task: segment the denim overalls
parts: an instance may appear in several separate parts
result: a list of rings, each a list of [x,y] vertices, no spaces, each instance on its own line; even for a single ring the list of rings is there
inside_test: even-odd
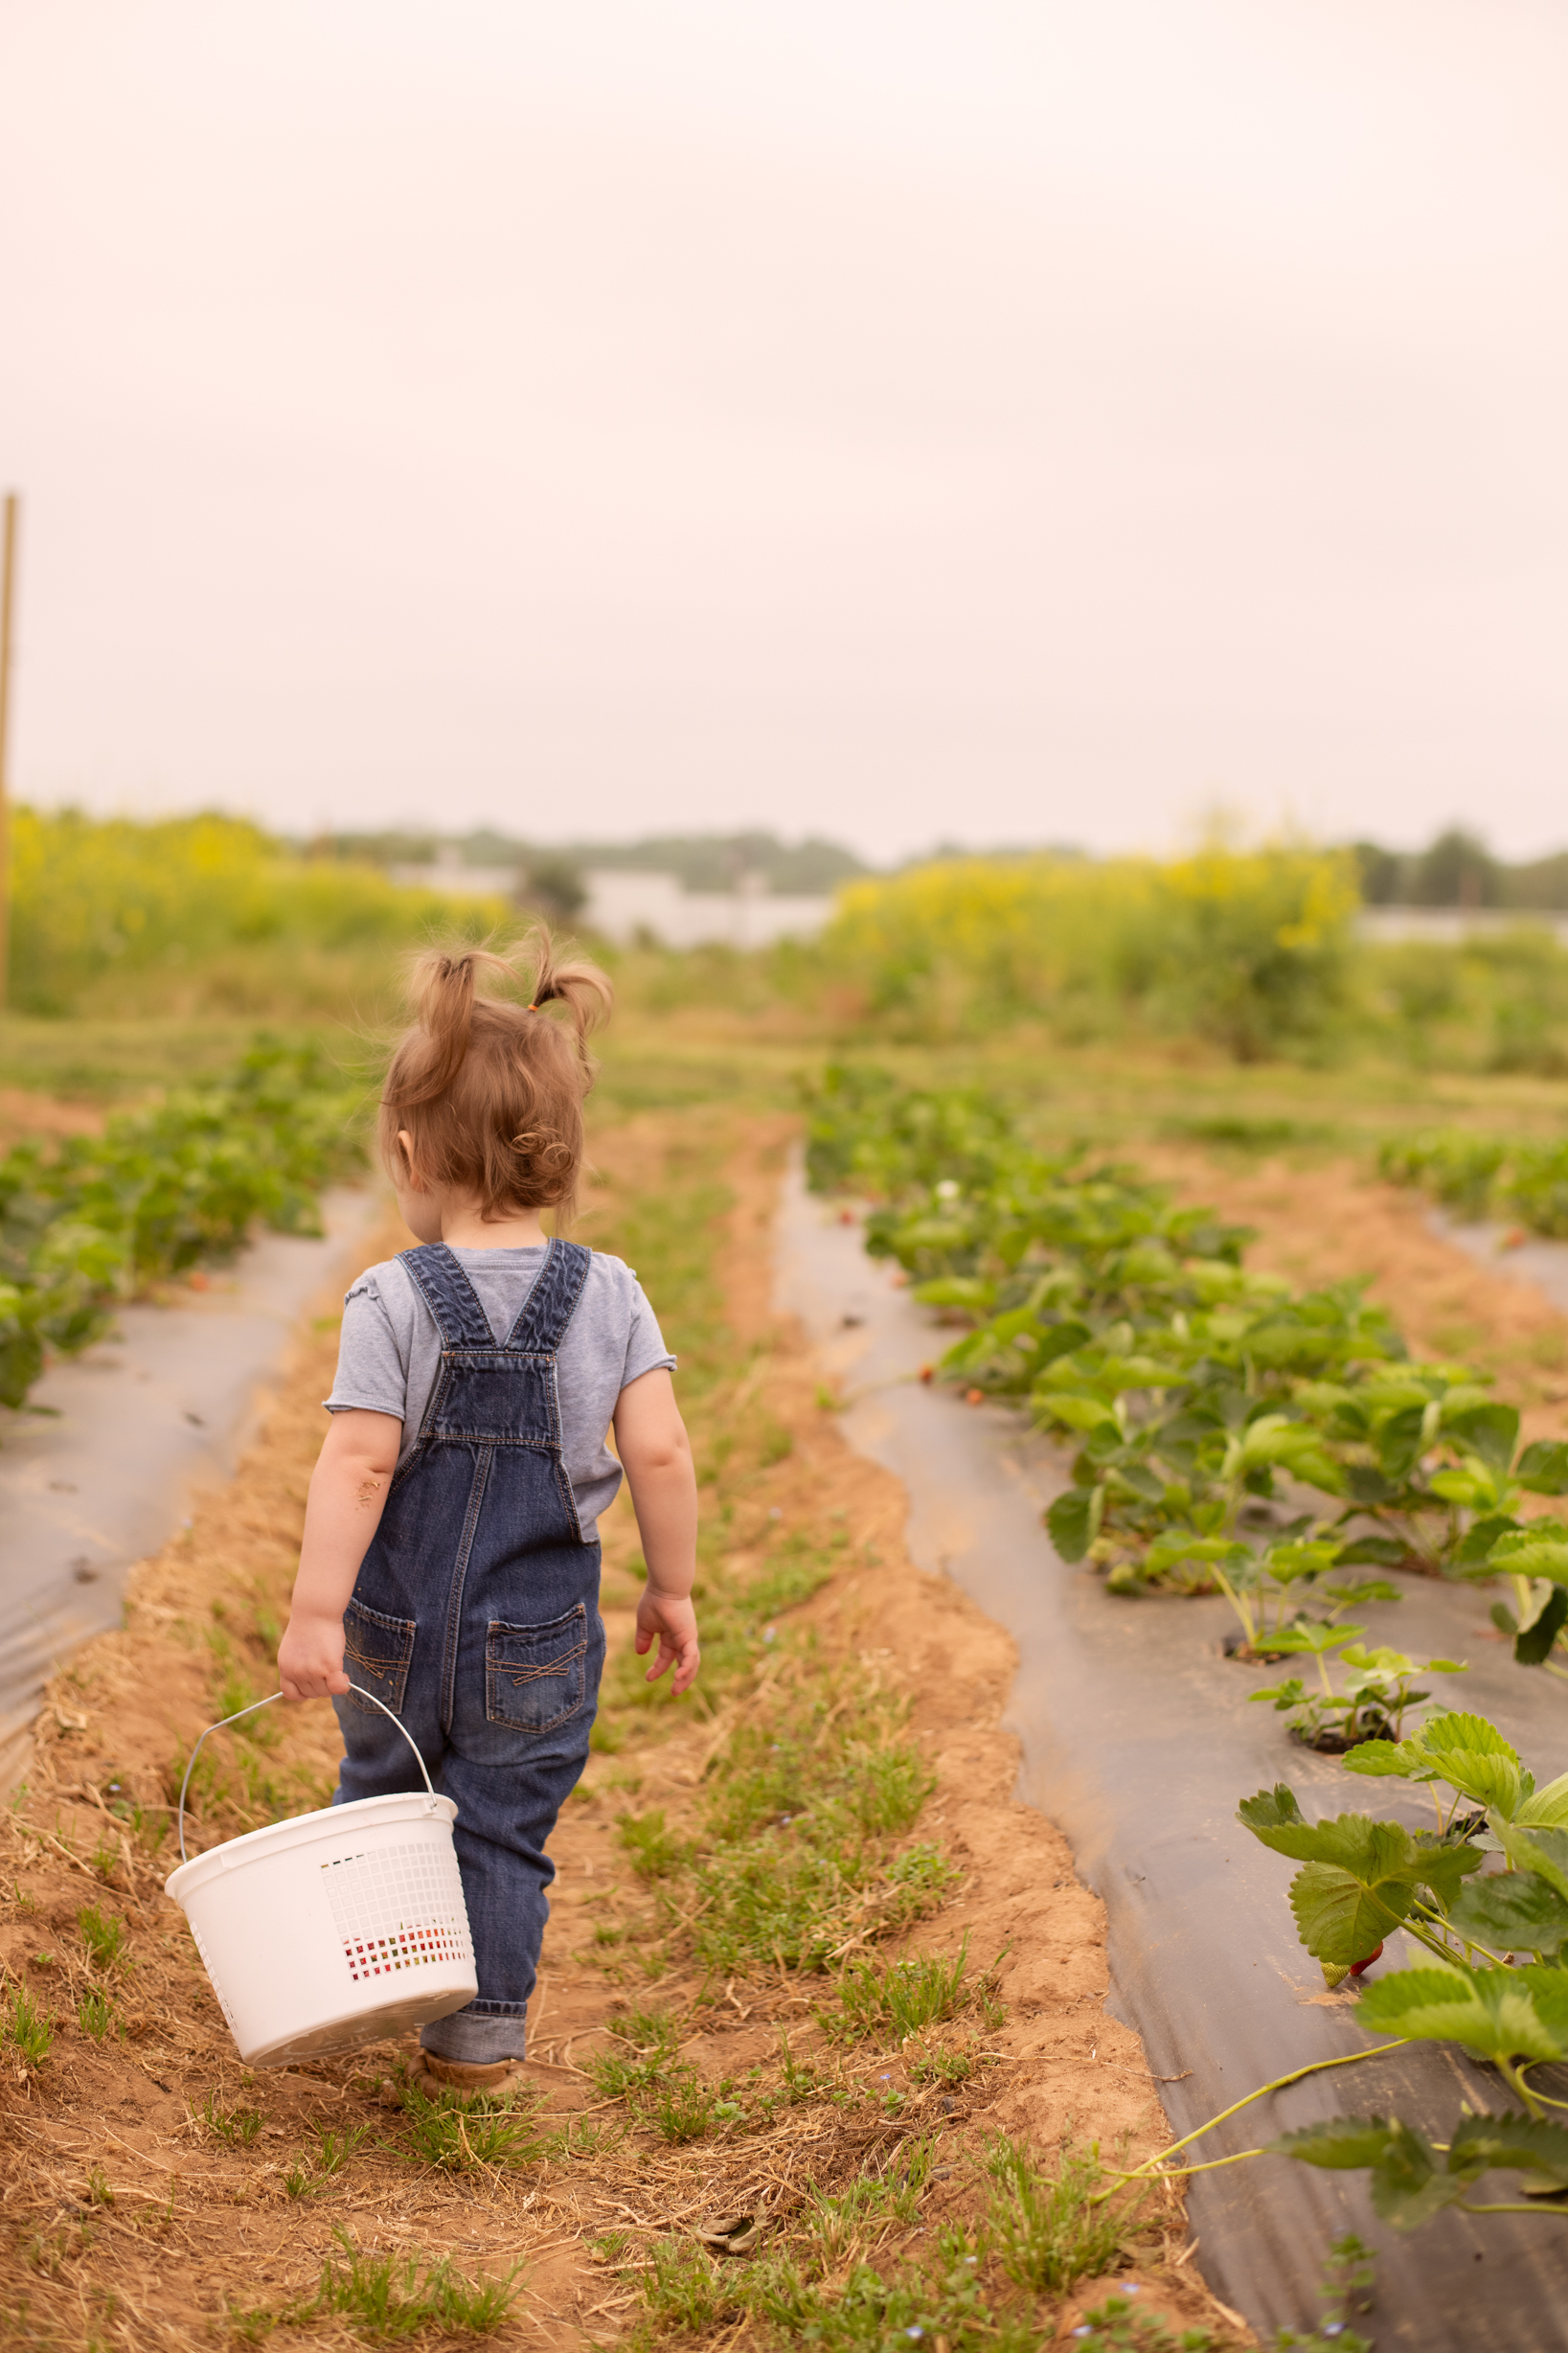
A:
[[[600,1542],[583,1539],[563,1461],[555,1359],[589,1270],[588,1249],[555,1239],[511,1333],[499,1343],[460,1263],[443,1244],[412,1248],[400,1256],[441,1329],[442,1365],[415,1445],[394,1476],[381,1522],[363,1562],[345,1620],[347,1673],[397,1712],[423,1755],[437,1788],[457,1802],[456,1845],[477,1962],[478,1997],[465,2010],[423,2028],[422,2043],[442,2057],[479,2064],[522,2055],[524,2012],[534,1986],[554,1869],[543,1845],[585,1764],[605,1649],[598,1609]],[[351,1694],[334,1701],[347,1749],[334,1803],[419,1787],[410,1748],[386,1718]]]

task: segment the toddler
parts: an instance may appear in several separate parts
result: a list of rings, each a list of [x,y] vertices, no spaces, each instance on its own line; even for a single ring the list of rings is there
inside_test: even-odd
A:
[[[547,934],[534,934],[534,980],[527,1006],[477,989],[481,972],[513,983],[514,964],[482,950],[427,954],[414,971],[415,1022],[393,1054],[379,1111],[379,1148],[417,1246],[367,1270],[347,1294],[330,1428],[310,1483],[298,1576],[278,1663],[285,1701],[332,1696],[346,1746],[335,1803],[418,1787],[413,1756],[393,1724],[349,1689],[351,1678],[396,1711],[458,1813],[454,1835],[476,1956],[479,1994],[467,2007],[422,2029],[420,2066],[432,2079],[466,2090],[499,2089],[517,2078],[554,1869],[544,1846],[586,1760],[604,1654],[597,1520],[627,1475],[648,1569],[635,1633],[640,1655],[658,1643],[649,1681],[672,1664],[674,1692],[690,1688],[700,1663],[693,1609],[696,1482],[670,1377],[673,1362],[635,1276],[621,1261],[564,1240],[583,1160],[582,1105],[592,1079],[587,1034],[612,1001],[608,980],[591,965],[556,965]]]

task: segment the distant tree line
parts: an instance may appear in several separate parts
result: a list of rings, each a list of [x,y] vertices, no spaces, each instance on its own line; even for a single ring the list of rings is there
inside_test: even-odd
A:
[[[871,870],[852,852],[831,841],[810,836],[791,846],[769,832],[653,835],[629,843],[579,842],[542,846],[483,827],[459,836],[398,831],[331,833],[319,836],[307,846],[312,855],[384,866],[427,864],[455,849],[463,866],[517,868],[526,896],[548,902],[564,913],[575,913],[586,895],[581,877],[586,869],[674,874],[688,891],[731,891],[746,877],[760,877],[770,893],[820,895]]]
[[[1368,904],[1546,910],[1568,909],[1568,851],[1533,861],[1511,864],[1493,857],[1480,837],[1457,828],[1444,831],[1421,853],[1400,853],[1365,840],[1351,845],[1359,865],[1363,899]]]

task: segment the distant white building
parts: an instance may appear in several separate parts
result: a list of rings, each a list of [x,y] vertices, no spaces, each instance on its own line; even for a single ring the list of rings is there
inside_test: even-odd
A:
[[[1523,925],[1552,931],[1561,945],[1568,946],[1568,916],[1556,911],[1516,908],[1479,908],[1377,905],[1362,907],[1357,918],[1357,928],[1362,938],[1382,942],[1424,940],[1455,945],[1470,936],[1492,935]]]
[[[452,896],[497,897],[511,901],[518,891],[521,871],[515,866],[469,866],[463,863],[456,846],[442,846],[434,862],[393,864],[387,870],[392,880],[401,885],[437,890]]]
[[[785,938],[812,939],[825,927],[834,905],[829,895],[770,894],[761,876],[744,876],[734,892],[687,891],[677,876],[667,873],[588,868],[582,874],[588,897],[574,922],[620,945],[632,945],[643,935],[675,950],[715,944],[754,949]],[[392,865],[388,870],[395,882],[458,896],[518,898],[525,879],[519,868],[466,866],[448,849],[433,863]]]
[[[812,939],[824,928],[834,905],[830,896],[768,894],[760,877],[743,878],[739,888],[732,893],[687,891],[671,874],[589,868],[583,875],[588,896],[579,919],[583,925],[619,944],[630,944],[644,934],[673,949],[723,943],[738,948],[757,948],[785,938]]]

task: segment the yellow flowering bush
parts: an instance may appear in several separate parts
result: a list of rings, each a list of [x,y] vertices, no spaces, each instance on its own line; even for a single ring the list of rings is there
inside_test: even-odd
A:
[[[921,1035],[950,1034],[1027,1017],[1042,1018],[1063,1035],[1084,1037],[1122,1029],[1131,1016],[1156,1031],[1196,1032],[1246,1062],[1323,1037],[1346,1002],[1357,889],[1352,861],[1339,854],[1284,845],[1246,852],[1212,848],[1171,864],[1138,857],[1097,862],[1057,857],[947,859],[845,887],[821,948],[827,975],[856,990],[869,1014],[895,1017]]]
[[[134,994],[137,1011],[144,1009],[149,975],[173,983],[235,952],[274,950],[269,967],[300,970],[311,958],[341,958],[347,951],[414,946],[432,930],[480,935],[508,915],[501,902],[447,899],[435,892],[400,887],[375,869],[300,857],[246,821],[211,813],[145,823],[126,818],[100,821],[75,810],[45,813],[21,806],[12,817],[10,1002],[20,1012],[59,1014],[77,1010],[89,994],[101,1005],[105,992]]]

